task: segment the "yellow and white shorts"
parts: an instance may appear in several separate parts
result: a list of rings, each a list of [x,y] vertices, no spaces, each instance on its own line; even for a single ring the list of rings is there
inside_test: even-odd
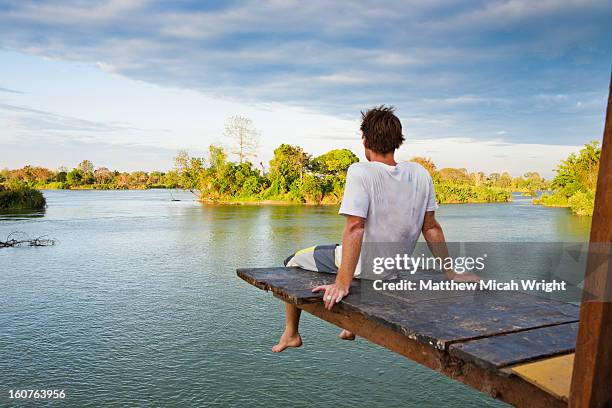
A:
[[[303,269],[311,271],[336,274],[341,263],[342,251],[342,246],[337,244],[329,245],[316,245],[298,251],[291,255],[284,261],[284,265],[288,267],[299,267]],[[355,277],[359,276],[361,269],[359,261],[354,274]]]

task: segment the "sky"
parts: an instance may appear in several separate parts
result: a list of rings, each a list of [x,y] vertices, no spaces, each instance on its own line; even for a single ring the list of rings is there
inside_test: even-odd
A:
[[[379,104],[395,105],[407,140],[396,156],[402,161],[417,155],[431,157],[438,167],[457,167],[485,173],[507,171],[514,175],[534,170],[549,178],[559,161],[591,140],[601,140],[612,59],[612,1],[569,0],[403,1],[195,1],[184,0],[165,2],[149,0],[55,1],[0,0],[0,167],[16,168],[28,164],[50,167],[73,166],[85,158],[97,165],[122,170],[168,170],[179,148],[203,156],[210,144],[228,144],[223,135],[223,123],[234,114],[251,118],[261,135],[258,161],[268,162],[275,147],[282,143],[298,144],[315,156],[335,148],[349,148],[363,158],[359,129],[360,111]]]

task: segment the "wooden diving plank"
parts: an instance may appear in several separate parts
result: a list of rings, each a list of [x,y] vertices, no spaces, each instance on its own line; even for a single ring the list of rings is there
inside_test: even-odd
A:
[[[371,281],[354,280],[351,287],[351,293],[337,307],[360,313],[382,325],[440,349],[445,349],[452,343],[540,327],[574,322],[578,320],[578,309],[575,305],[541,298],[518,292],[489,292],[481,291],[450,294],[443,291],[387,292],[373,291]],[[253,285],[266,290],[271,290],[281,299],[298,305],[318,301],[321,295],[311,294],[311,288],[321,284],[334,282],[334,275],[306,271],[296,268],[256,268],[237,270],[238,275]],[[420,279],[426,275],[418,276],[411,279]]]
[[[476,364],[489,369],[494,369],[572,352],[575,348],[578,323],[569,323],[552,326],[544,327],[518,332],[452,344],[449,349],[450,354],[466,361],[472,361]]]
[[[330,311],[324,308],[319,294],[312,294],[310,290],[314,286],[335,281],[334,275],[305,271],[298,268],[281,268],[238,269],[237,273],[244,280],[264,290],[271,290],[275,296],[329,322],[352,331],[358,335],[497,398],[517,406],[565,406],[563,400],[497,366],[498,360],[487,361],[485,355],[479,355],[471,348],[469,358],[464,359],[460,352],[453,353],[449,346],[479,339],[488,339],[538,330],[543,330],[556,325],[567,325],[577,321],[577,306],[515,292],[484,292],[480,291],[449,293],[444,291],[402,292],[386,293],[372,290],[371,282],[355,280],[351,287],[351,293]],[[525,349],[514,360],[519,361],[525,358]],[[431,279],[442,279],[441,274],[436,274]],[[408,279],[422,279],[426,274]],[[512,357],[505,356],[506,361],[513,361]]]
[[[518,292],[483,292],[461,296],[439,298],[425,301],[408,301],[387,296],[377,292],[371,296],[358,298],[359,296],[345,298],[345,304],[383,324],[428,343],[438,348],[445,349],[452,343],[545,326],[574,322],[578,320],[578,308],[573,305],[544,299]],[[432,292],[438,294],[443,294],[443,292]]]
[[[567,401],[569,397],[573,366],[574,362],[574,353],[566,355],[560,356],[512,367],[511,371],[530,383],[563,400]],[[605,383],[600,385],[605,388]]]
[[[314,273],[295,267],[273,267],[269,268],[242,268],[237,270],[238,276],[249,283],[259,288],[267,291],[270,290],[274,293],[282,294],[284,299],[289,302],[296,304],[310,303],[316,301],[322,297],[322,293],[312,293],[311,289],[316,286],[333,283],[336,275],[321,273],[312,274]]]

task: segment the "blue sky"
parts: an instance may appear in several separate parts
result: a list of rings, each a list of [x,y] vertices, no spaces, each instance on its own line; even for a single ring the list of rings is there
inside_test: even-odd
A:
[[[180,147],[201,155],[209,144],[222,142],[223,120],[235,114],[250,116],[262,133],[260,160],[268,161],[274,147],[283,142],[302,145],[314,155],[343,146],[360,153],[358,128],[359,110],[378,104],[394,104],[403,123],[407,142],[398,155],[405,159],[417,154],[431,157],[440,166],[466,167],[471,170],[523,172],[534,169],[550,177],[556,162],[588,141],[601,138],[612,57],[612,3],[605,1],[512,0],[508,1],[409,1],[365,2],[230,1],[226,2],[121,0],[87,2],[79,1],[0,1],[0,167],[19,167],[23,165],[72,166],[85,157],[97,164],[127,170],[171,167],[172,157]]]

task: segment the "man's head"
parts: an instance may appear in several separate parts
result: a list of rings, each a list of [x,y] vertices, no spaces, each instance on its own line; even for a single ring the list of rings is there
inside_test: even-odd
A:
[[[380,155],[386,155],[393,152],[400,147],[404,140],[401,123],[394,113],[394,107],[387,107],[382,105],[362,113],[362,121],[361,125],[362,137],[365,149],[366,157],[369,161],[373,153]]]

